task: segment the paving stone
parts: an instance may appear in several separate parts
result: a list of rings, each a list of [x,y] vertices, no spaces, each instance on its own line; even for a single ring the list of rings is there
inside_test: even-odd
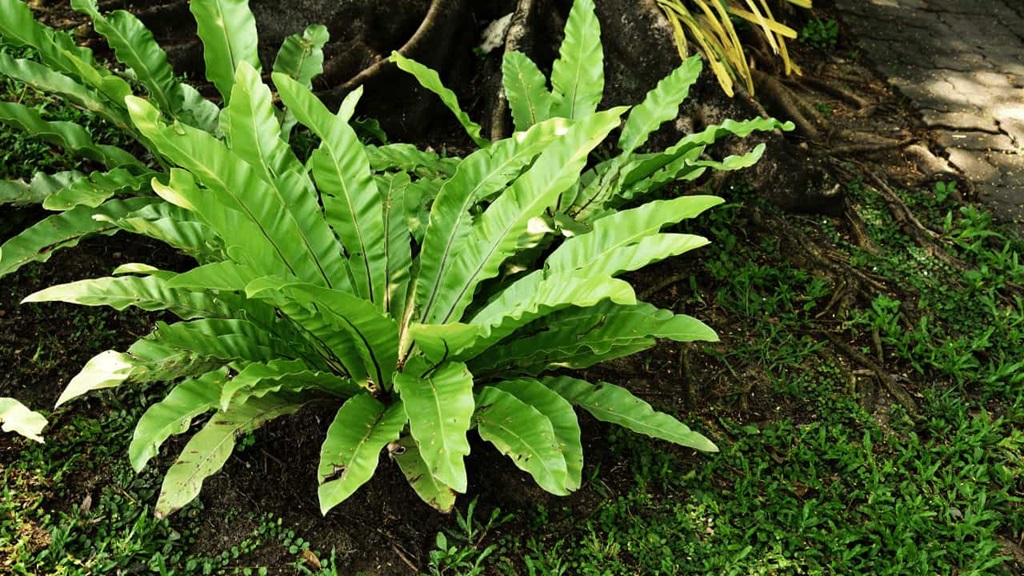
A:
[[[922,6],[900,6],[901,2],[890,0],[837,0],[836,4],[842,11],[871,17],[880,16],[892,17],[894,15],[903,16],[908,12]]]
[[[936,135],[936,139],[939,144],[948,149],[957,148],[976,151],[987,151],[1010,152],[1016,150],[1016,146],[1011,138],[1005,134],[993,134],[984,132],[968,131],[956,131],[942,130]]]
[[[995,69],[995,65],[990,61],[984,57],[980,51],[958,51],[949,52],[944,51],[934,53],[929,56],[929,61],[937,68],[956,71],[975,71],[981,69]]]
[[[911,67],[930,70],[934,67],[930,60],[921,58],[921,52],[916,50],[907,50],[905,46],[894,40],[866,36],[858,39],[857,43],[863,51],[874,61],[879,64]]]
[[[1005,101],[1001,101],[996,106],[992,107],[991,113],[992,117],[1001,122],[1009,122],[1013,120],[1017,120],[1024,121],[1024,93],[1021,93],[1019,98],[1011,98]]]
[[[954,89],[980,92],[989,92],[997,95],[1016,91],[1011,84],[1007,74],[1003,73],[997,67],[991,70],[961,71],[944,71],[944,76],[948,78]]]
[[[1019,89],[1024,89],[1024,64],[1002,64],[997,66],[994,66],[994,68],[1005,74],[1012,87]]]
[[[1005,101],[998,103],[990,109],[991,116],[999,126],[1002,132],[1007,134],[1016,141],[1019,146],[1024,142],[1024,95],[1020,99]]]
[[[1007,101],[1018,102],[1024,94],[1018,89],[1013,87],[1008,77],[1004,74],[993,73],[988,71],[967,72],[953,71],[947,71],[942,75],[952,87],[955,96],[954,100],[970,101],[982,109],[989,108],[995,109]]]
[[[1024,161],[1024,157],[1014,152],[992,152],[986,155],[986,161],[990,164],[994,166],[1000,175],[998,179],[999,184],[1013,188],[1017,190],[1019,197],[1024,197]]]
[[[994,88],[1001,90],[1011,90],[1014,88],[1008,75],[998,71],[980,70],[972,73],[971,77],[984,86]]]
[[[1018,36],[1017,45],[991,43],[983,46],[986,58],[994,62],[997,68],[1002,64],[1008,65],[1019,64],[1023,62],[1019,44],[1021,40]]]
[[[1009,203],[1013,201],[1013,196],[1015,192],[1010,187],[1001,185],[984,183],[977,186],[979,193],[991,200],[1005,203]]]
[[[1012,139],[1016,147],[1020,148],[1024,148],[1024,120],[1010,118],[998,121],[1000,129]]]
[[[941,73],[931,68],[908,64],[903,62],[890,60],[873,60],[877,67],[888,79],[891,83],[900,86],[906,86],[920,84],[934,85],[939,88],[944,78]]]
[[[975,185],[979,193],[979,199],[994,215],[999,221],[1006,223],[1020,235],[1024,232],[1024,206],[1020,201],[1020,189],[1003,186],[984,183]]]
[[[952,88],[946,81],[930,82],[906,82],[899,79],[895,79],[890,82],[898,88],[901,94],[912,101],[918,108],[944,112],[962,112],[975,114],[980,111],[970,101],[951,100]]]
[[[947,42],[951,32],[950,28],[941,20],[937,18],[930,20],[916,17],[911,20],[899,20],[879,25],[878,21],[864,20],[858,22],[856,29],[859,37],[864,37],[885,40],[895,43],[892,47],[897,52],[906,52],[912,55],[919,56],[923,53],[921,48],[926,47],[930,50],[941,50]]]
[[[952,37],[966,40],[977,47],[985,49],[995,46],[1008,45],[1012,46],[1020,43],[1020,38],[1012,31],[1001,23],[997,17],[985,15],[981,16],[966,17],[956,14],[944,14],[939,16],[952,32]]]
[[[864,14],[853,11],[844,12],[842,23],[847,30],[852,31],[858,34],[871,28],[874,21],[869,15]]]
[[[855,36],[854,40],[876,67],[920,112],[925,125],[933,130],[938,143],[946,149],[950,163],[960,170],[983,192],[983,200],[1004,221],[1017,222],[1018,230],[1024,233],[1024,0],[835,0],[844,22]]]
[[[977,182],[996,182],[1000,179],[1001,175],[998,169],[986,160],[986,153],[955,148],[948,150],[950,162],[960,170],[971,180]]]
[[[898,5],[911,9],[920,10],[924,10],[928,8],[928,3],[924,0],[900,0]]]
[[[927,0],[927,10],[939,12],[947,12],[955,14],[979,16],[983,18],[992,17],[1003,21],[1017,19],[1021,16],[1008,5],[1001,2],[988,2],[976,0]]]
[[[982,117],[978,113],[962,112],[944,112],[926,109],[922,111],[922,118],[927,126],[931,128],[947,128],[989,132],[994,134],[1001,133],[994,120]]]

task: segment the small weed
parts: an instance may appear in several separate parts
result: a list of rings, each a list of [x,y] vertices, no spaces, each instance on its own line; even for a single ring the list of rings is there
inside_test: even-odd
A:
[[[956,192],[957,184],[955,181],[945,182],[940,181],[935,183],[934,188],[934,193],[936,200],[939,204],[945,203],[950,196]]]
[[[833,115],[834,111],[833,107],[829,103],[825,102],[816,102],[813,106],[818,113],[822,114],[825,118],[829,118]]]
[[[828,51],[835,48],[838,42],[839,28],[837,21],[831,18],[826,20],[818,19],[813,19],[807,22],[803,28],[799,31],[799,40],[810,46],[822,51]]]
[[[511,520],[511,515],[502,515],[499,509],[495,508],[484,523],[474,518],[477,502],[475,497],[469,504],[464,515],[460,510],[456,510],[457,531],[452,531],[447,535],[440,531],[435,537],[435,549],[429,553],[428,576],[477,576],[484,573],[485,561],[499,548],[495,543],[484,547],[483,542],[489,533]]]

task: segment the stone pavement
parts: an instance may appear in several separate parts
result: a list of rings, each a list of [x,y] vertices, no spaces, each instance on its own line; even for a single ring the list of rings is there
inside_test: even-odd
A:
[[[949,161],[976,185],[981,201],[1003,221],[1014,222],[1020,231],[1024,222],[1024,0],[835,0],[842,21],[864,53],[888,79],[920,112],[923,121],[946,151]]]

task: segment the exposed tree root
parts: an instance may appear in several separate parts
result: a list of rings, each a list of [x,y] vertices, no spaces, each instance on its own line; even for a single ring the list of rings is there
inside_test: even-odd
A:
[[[463,4],[465,0],[432,0],[430,6],[419,27],[413,35],[398,51],[403,56],[414,58],[418,53],[427,48],[431,38],[445,35],[449,33],[444,28],[448,18],[458,14],[463,10]],[[386,56],[381,56],[379,60],[339,86],[330,89],[322,93],[320,97],[337,99],[377,76],[383,71],[393,65]]]
[[[392,550],[402,561],[405,565],[411,569],[414,573],[419,574],[420,572],[419,568],[411,561],[408,554],[404,552],[402,548],[394,542],[390,542],[390,546]]]
[[[170,2],[160,3],[133,10],[133,14],[138,18],[146,22],[165,22],[170,21],[174,22],[184,20],[181,16],[188,13],[188,0],[173,0]],[[98,7],[102,10],[109,10],[123,7],[123,3],[119,1],[111,1],[107,2],[100,2]]]
[[[858,389],[857,382],[858,380],[856,372],[848,365],[848,359],[840,356],[830,348],[822,346],[816,350],[815,354],[821,358],[823,365],[834,367],[841,372],[843,381],[846,383],[849,395],[858,399],[865,410],[871,411],[873,407],[868,405],[866,396],[862,395]]]
[[[916,217],[910,209],[899,197],[877,174],[872,171],[865,169],[867,175],[878,188],[878,190],[890,205],[894,217],[899,224],[909,223],[918,232],[926,235],[932,238],[938,238],[939,234],[924,226]]]
[[[796,94],[782,83],[779,79],[752,68],[751,73],[758,91],[759,98],[767,104],[772,104],[767,108],[774,108],[777,115],[792,121],[796,128],[797,133],[810,140],[819,140],[821,133],[817,127],[825,124],[822,118]]]
[[[877,327],[872,329],[871,336],[872,342],[876,356],[879,362],[884,362],[884,352],[881,340],[881,336],[879,331]]]
[[[693,409],[698,406],[695,382],[690,364],[690,346],[684,343],[680,345],[678,357],[679,369],[679,374],[683,384],[684,398],[685,404],[688,409]]]
[[[866,155],[889,151],[904,148],[919,141],[917,138],[910,138],[899,140],[884,138],[879,139],[880,138],[866,138],[876,141],[870,142],[856,142],[840,145],[825,149],[824,153],[833,156]],[[865,133],[857,132],[847,132],[843,134],[844,139],[861,139],[865,137]]]
[[[822,249],[801,230],[784,218],[777,216],[755,214],[754,223],[780,239],[782,243],[781,249],[795,262],[811,270],[819,270],[830,278],[843,280],[848,283],[855,293],[869,299],[876,293],[888,292],[889,288],[884,283],[884,279],[873,276],[849,265],[848,258],[836,251]]]
[[[819,335],[823,336],[831,342],[847,356],[853,360],[869,369],[877,378],[889,394],[910,413],[916,413],[918,407],[908,392],[898,383],[894,377],[878,364],[835,335],[826,331],[818,331]]]
[[[961,194],[957,193],[957,199],[970,198],[977,198],[975,186],[972,182],[954,169],[946,159],[936,156],[925,146],[921,144],[914,144],[905,148],[905,154],[915,162],[921,172],[931,179],[948,178],[956,181]]]
[[[862,249],[872,254],[877,255],[881,254],[879,250],[871,239],[866,226],[863,220],[848,200],[844,198],[844,210],[843,214],[847,222],[850,226],[856,245]]]
[[[1013,540],[997,535],[997,537],[1001,543],[1004,553],[1010,556],[1014,559],[1014,563],[1018,565],[1018,567],[1024,570],[1024,550],[1020,542],[1014,542]],[[1024,542],[1024,533],[1021,534],[1021,542]]]
[[[788,84],[799,85],[825,93],[835,97],[849,104],[859,111],[869,108],[870,104],[865,100],[856,94],[839,85],[823,81],[812,75],[805,75],[797,77],[792,77],[786,80]]]
[[[836,285],[832,289],[832,295],[829,301],[826,305],[819,313],[814,316],[816,320],[820,319],[827,315],[831,312],[835,318],[839,318],[843,317],[846,306],[845,302],[855,299],[855,294],[852,293],[848,285],[844,279],[840,278],[836,280]]]
[[[636,297],[642,301],[659,292],[673,285],[683,281],[689,280],[693,275],[692,271],[687,270],[683,272],[671,275],[665,278],[644,290]]]
[[[864,171],[877,188],[877,190],[886,201],[892,215],[903,231],[914,240],[916,244],[928,252],[930,256],[946,264],[956,270],[964,271],[970,268],[967,264],[951,255],[941,246],[937,245],[938,234],[924,226],[917,218],[906,204],[876,174],[865,167]]]
[[[521,51],[532,29],[530,22],[534,14],[536,6],[536,0],[519,0],[505,36],[504,52]],[[509,111],[508,102],[502,90],[502,94],[497,99],[491,111],[490,134],[490,140],[495,141],[509,136],[512,132],[509,122]]]
[[[909,146],[906,151],[916,162],[921,170],[929,176],[933,176],[937,174],[945,173],[953,175],[955,171],[949,164],[947,160],[937,157],[926,147],[922,145]]]

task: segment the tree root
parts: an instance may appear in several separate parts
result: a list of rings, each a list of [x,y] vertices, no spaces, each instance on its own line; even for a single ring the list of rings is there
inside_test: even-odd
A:
[[[929,177],[933,177],[939,174],[943,174],[956,175],[955,171],[950,165],[947,160],[935,156],[928,148],[923,145],[914,145],[908,147],[906,152],[917,164],[919,169]]]
[[[423,49],[432,36],[448,34],[444,29],[445,17],[459,14],[463,9],[464,0],[432,0],[429,8],[420,25],[410,39],[401,47],[397,51],[404,56],[411,58]],[[320,94],[323,99],[338,99],[352,90],[374,78],[393,65],[387,56],[382,56],[379,60],[339,86],[330,89]]]
[[[866,171],[867,175],[878,188],[878,190],[890,205],[894,217],[900,225],[905,222],[911,224],[915,230],[932,238],[938,238],[939,234],[924,226],[916,217],[905,203],[899,197],[877,174],[872,171]]]
[[[694,276],[693,271],[684,271],[665,278],[644,290],[636,296],[638,300],[644,301],[651,296],[677,283],[688,279]]]
[[[139,19],[145,22],[176,21],[184,20],[181,15],[188,15],[188,0],[173,0],[170,2],[162,3],[145,7],[137,10],[133,10],[134,15]],[[107,10],[121,8],[122,2],[111,1],[113,2],[100,2],[98,7],[102,10]]]
[[[819,313],[815,315],[815,319],[819,320],[831,312],[835,318],[841,318],[845,317],[849,302],[855,299],[856,295],[849,285],[843,278],[838,279],[838,286],[834,287],[832,296],[827,304]]]
[[[851,91],[837,85],[827,82],[821,80],[815,76],[809,75],[788,78],[786,83],[802,86],[828,94],[841,100],[852,106],[859,111],[866,109],[870,107],[870,103]]]
[[[874,243],[871,239],[864,221],[850,203],[848,199],[844,198],[844,209],[843,214],[847,222],[850,226],[856,245],[862,249],[874,255],[878,255],[881,253]]]
[[[918,138],[913,137],[905,139],[899,140],[885,138],[877,139],[873,142],[856,142],[832,147],[824,150],[825,153],[832,156],[844,156],[864,154],[872,154],[904,148],[918,142]],[[864,133],[858,132],[849,132],[842,134],[858,140],[865,138]]]
[[[835,335],[825,331],[817,332],[830,341],[846,355],[853,360],[871,370],[889,394],[911,414],[916,413],[917,409],[916,404],[908,392],[898,383],[894,377],[878,364]]]
[[[831,278],[838,278],[847,280],[859,295],[869,299],[874,295],[867,290],[867,286],[878,292],[889,292],[888,287],[883,283],[884,279],[876,277],[850,266],[847,258],[838,251],[821,249],[801,230],[783,218],[776,216],[764,216],[759,214],[754,217],[754,223],[780,238],[786,244],[781,248],[797,262],[803,260],[806,267],[823,271]],[[848,281],[853,278],[855,282]]]
[[[1004,554],[1011,556],[1015,564],[1024,569],[1024,548],[1022,548],[1021,544],[1003,536],[997,535],[998,540],[1001,542]],[[1024,534],[1022,534],[1021,542],[1024,542]]]
[[[684,399],[686,407],[691,410],[697,408],[697,396],[695,386],[695,380],[692,373],[690,362],[690,346],[685,343],[680,345],[678,358],[680,379],[683,381]]]
[[[418,574],[422,571],[412,562],[408,555],[404,552],[402,548],[395,543],[391,541],[390,546],[392,550],[406,566],[410,568],[414,573]]]
[[[922,224],[902,199],[873,171],[863,164],[857,163],[860,169],[859,174],[866,175],[873,185],[871,189],[878,193],[885,201],[891,214],[901,230],[931,257],[949,266],[955,270],[962,272],[971,269],[968,264],[948,253],[940,243],[940,235]]]
[[[977,192],[973,182],[955,170],[946,159],[935,156],[926,146],[919,144],[914,144],[905,148],[905,154],[916,163],[919,169],[929,178],[935,180],[945,177],[956,181],[962,198],[977,198]]]
[[[820,347],[814,353],[821,358],[823,365],[829,366],[833,366],[840,371],[850,396],[858,398],[862,407],[868,411],[873,410],[871,406],[866,405],[865,398],[858,389],[857,384],[857,374],[848,365],[848,359],[842,358],[832,350],[826,347]]]
[[[518,0],[517,5],[506,33],[504,47],[504,52],[520,51],[531,31],[530,21],[535,11],[536,0]],[[510,136],[512,132],[509,122],[509,108],[507,99],[502,88],[501,93],[491,111],[490,134],[490,140],[495,141]]]
[[[810,140],[817,140],[821,137],[818,127],[826,124],[816,111],[778,79],[752,68],[751,73],[761,99],[774,105],[778,114],[794,123],[797,133]]]
[[[925,227],[916,217],[906,204],[876,174],[865,167],[864,171],[877,188],[877,190],[886,201],[892,215],[903,231],[914,240],[916,244],[928,252],[930,256],[961,272],[970,269],[967,264],[951,255],[935,242],[939,238],[939,234]]]

